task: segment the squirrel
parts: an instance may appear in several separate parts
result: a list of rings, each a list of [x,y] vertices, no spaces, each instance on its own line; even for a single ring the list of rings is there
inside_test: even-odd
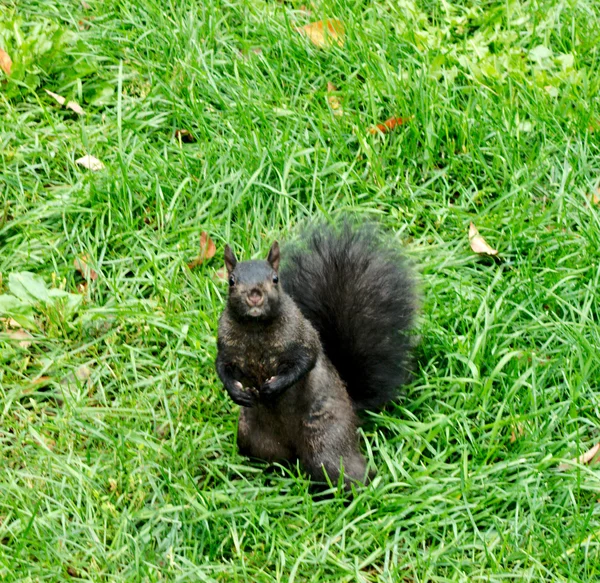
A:
[[[370,224],[360,226],[346,221],[338,226],[320,225],[304,234],[296,244],[284,249],[284,260],[280,270],[281,253],[277,241],[272,244],[266,260],[238,261],[230,246],[225,246],[225,263],[229,280],[228,300],[219,320],[216,366],[217,373],[231,399],[240,406],[237,443],[241,454],[270,461],[298,459],[311,478],[322,482],[326,476],[335,484],[342,476],[345,488],[367,481],[366,462],[359,448],[356,410],[379,407],[397,397],[399,388],[410,378],[410,351],[414,342],[411,334],[417,310],[417,299],[414,279],[402,255],[383,240],[378,229]]]

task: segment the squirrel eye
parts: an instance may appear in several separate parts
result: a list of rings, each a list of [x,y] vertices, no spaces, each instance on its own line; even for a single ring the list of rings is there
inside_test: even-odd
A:
[[[235,277],[232,275],[230,275],[229,280],[229,286],[232,287],[235,285]]]
[[[276,274],[274,274],[272,280],[274,284],[277,284],[279,280],[278,275]]]

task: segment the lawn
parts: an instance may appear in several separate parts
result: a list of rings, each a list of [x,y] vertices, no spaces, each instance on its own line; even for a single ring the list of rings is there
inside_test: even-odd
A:
[[[4,0],[0,9],[0,46],[11,58],[10,76],[0,71],[0,529],[0,581],[184,582],[416,582],[600,581],[600,464],[576,459],[600,441],[600,267],[600,4],[594,0],[461,1],[425,0],[322,1],[294,0]],[[263,256],[274,238],[285,242],[311,216],[379,220],[416,266],[423,298],[414,379],[397,404],[364,416],[360,442],[377,475],[372,483],[349,496],[335,489],[326,496],[315,494],[300,467],[265,464],[238,456],[235,441],[237,407],[228,399],[214,371],[216,325],[228,288],[219,277],[226,241],[244,258]],[[317,46],[298,27],[331,18],[339,35]],[[216,243],[216,255],[191,269],[203,230]],[[498,256],[473,253],[468,234],[472,221]],[[104,165],[93,171],[75,162],[88,154]],[[62,106],[45,89],[67,98]],[[376,125],[400,117],[394,128]]]

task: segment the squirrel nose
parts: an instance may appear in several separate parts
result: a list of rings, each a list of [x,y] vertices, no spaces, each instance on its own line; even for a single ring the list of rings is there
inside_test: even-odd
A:
[[[247,300],[248,305],[252,307],[255,306],[259,306],[263,304],[264,298],[262,293],[258,288],[253,288],[247,295]]]

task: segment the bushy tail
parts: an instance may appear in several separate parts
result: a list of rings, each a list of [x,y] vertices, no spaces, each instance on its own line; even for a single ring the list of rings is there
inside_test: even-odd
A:
[[[378,406],[395,398],[400,387],[408,378],[409,351],[413,343],[410,331],[414,322],[417,306],[415,285],[405,262],[399,252],[383,241],[377,228],[373,225],[359,226],[345,222],[339,226],[319,225],[302,234],[298,241],[287,246],[282,253],[284,264],[281,270],[282,285],[319,332],[325,351],[346,384],[349,393],[357,408],[369,408]]]

